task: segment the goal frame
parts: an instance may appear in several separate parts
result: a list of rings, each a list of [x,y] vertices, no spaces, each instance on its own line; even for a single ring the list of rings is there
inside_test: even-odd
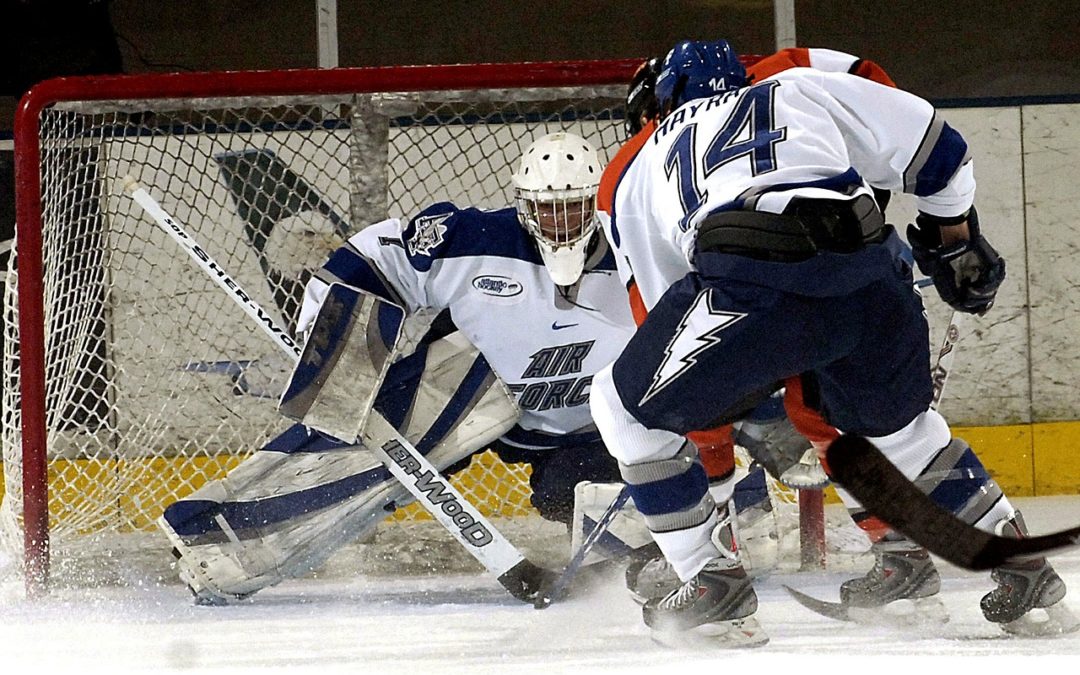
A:
[[[267,71],[235,71],[52,78],[36,85],[22,97],[15,118],[16,232],[18,252],[20,344],[45,344],[44,287],[42,260],[43,239],[41,153],[39,143],[41,113],[50,106],[68,100],[155,99],[226,96],[262,96],[369,93],[391,90],[457,90],[501,88],[608,85],[628,83],[641,59],[618,60],[472,64]],[[31,349],[20,352],[19,378],[22,412],[24,567],[27,596],[36,596],[47,588],[49,572],[49,516],[48,507],[45,358],[42,350]]]

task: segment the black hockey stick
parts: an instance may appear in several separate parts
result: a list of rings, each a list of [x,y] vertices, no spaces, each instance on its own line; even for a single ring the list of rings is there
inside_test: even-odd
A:
[[[897,469],[872,442],[861,436],[844,435],[833,442],[826,451],[826,459],[834,480],[848,491],[869,511],[934,554],[957,566],[971,570],[984,570],[1080,545],[1080,526],[1044,535],[1021,538],[1002,537],[985,532],[965,522],[935,502]]]

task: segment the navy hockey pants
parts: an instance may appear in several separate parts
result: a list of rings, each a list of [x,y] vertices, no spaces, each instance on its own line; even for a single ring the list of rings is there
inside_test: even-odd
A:
[[[883,436],[899,430],[928,408],[932,397],[928,327],[920,297],[913,287],[909,268],[884,269],[878,279],[840,295],[814,297],[728,277],[711,277],[696,271],[679,280],[661,298],[613,366],[614,383],[624,406],[643,425],[681,434],[735,420],[787,377],[809,372],[816,376],[825,420],[845,432],[871,436]]]

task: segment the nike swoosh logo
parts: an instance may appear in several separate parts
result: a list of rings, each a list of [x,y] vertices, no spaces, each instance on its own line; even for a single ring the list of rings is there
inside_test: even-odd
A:
[[[578,323],[573,323],[560,325],[556,320],[551,326],[553,330],[559,330],[579,325]]]

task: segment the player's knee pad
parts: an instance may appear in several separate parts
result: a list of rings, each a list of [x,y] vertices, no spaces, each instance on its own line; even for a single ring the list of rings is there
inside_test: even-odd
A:
[[[998,524],[1009,519],[1015,511],[998,484],[990,475],[974,451],[963,439],[953,438],[933,459],[915,479],[915,484],[941,506],[950,511],[962,520],[988,532],[994,532]]]
[[[664,532],[694,527],[706,521],[715,510],[715,503],[706,473],[697,455],[697,450],[693,443],[684,440],[682,448],[671,458],[629,465],[620,463],[620,470],[629,492],[650,530],[654,532]],[[732,488],[724,486],[729,492]]]
[[[953,438],[930,457],[913,479],[914,484],[938,504],[962,520],[987,532],[996,532],[1002,522],[1008,522],[1015,517],[1015,510],[972,449],[963,439]],[[877,519],[855,502],[846,493],[841,495],[849,505],[849,511],[856,523],[870,535],[872,540],[895,537],[886,524]]]

